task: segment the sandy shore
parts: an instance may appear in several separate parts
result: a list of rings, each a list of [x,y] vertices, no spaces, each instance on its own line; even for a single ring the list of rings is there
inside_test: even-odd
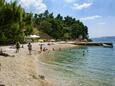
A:
[[[0,56],[0,85],[2,84],[6,86],[55,86],[54,83],[56,82],[53,82],[49,79],[45,77],[47,76],[41,75],[40,69],[39,60],[38,58],[44,55],[42,54],[44,53],[40,53],[37,51],[41,50],[39,48],[39,43],[32,43],[33,50],[32,51],[32,55],[29,55],[28,53],[27,44],[24,45],[24,48],[21,48],[19,52],[20,53],[15,53],[15,49],[10,48],[10,46],[4,46],[0,47],[1,50],[1,48],[6,52],[4,53],[8,53],[10,55],[14,55],[14,57],[8,57]],[[43,47],[47,48],[49,51],[49,52],[54,48],[55,50],[60,48],[63,49],[61,48],[75,47],[75,45],[64,43],[54,43],[54,44],[49,46],[49,45],[46,44],[48,43],[44,43]]]

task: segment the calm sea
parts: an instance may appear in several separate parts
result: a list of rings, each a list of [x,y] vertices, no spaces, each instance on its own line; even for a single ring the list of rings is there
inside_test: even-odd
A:
[[[56,82],[55,86],[115,86],[115,47],[111,48],[97,47],[81,47],[79,48],[73,48],[65,49],[61,51],[50,52],[47,56],[47,60],[41,58],[41,62],[43,69],[43,74]],[[113,42],[115,45],[115,41],[110,41]]]

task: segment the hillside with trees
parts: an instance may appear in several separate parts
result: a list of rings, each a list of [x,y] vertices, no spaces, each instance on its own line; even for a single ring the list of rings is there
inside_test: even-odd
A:
[[[49,13],[47,9],[44,13],[39,14],[27,13],[26,12],[21,6],[22,5],[18,5],[16,1],[9,3],[8,3],[4,0],[0,0],[0,44],[13,43],[15,43],[17,41],[23,42],[24,41],[24,37],[29,35],[32,34],[36,34],[36,31],[41,32],[43,32],[47,34],[53,38],[56,39],[64,40],[68,39],[69,40],[73,40],[82,36],[83,39],[88,39],[88,27],[84,25],[81,21],[75,19],[75,18],[68,16],[66,16],[64,17],[59,14],[55,17],[54,17],[53,13]]]
[[[59,14],[55,17],[54,18],[53,13],[49,13],[47,9],[44,13],[39,14],[35,14],[33,20],[34,20],[33,22],[35,23],[33,23],[36,28],[39,28],[37,29],[46,33],[56,39],[63,39],[61,40],[68,39],[75,39],[79,37],[80,36],[84,37],[82,38],[84,39],[88,39],[88,30],[87,26],[86,26],[81,22],[78,20],[76,20],[76,19],[69,16],[64,17]]]

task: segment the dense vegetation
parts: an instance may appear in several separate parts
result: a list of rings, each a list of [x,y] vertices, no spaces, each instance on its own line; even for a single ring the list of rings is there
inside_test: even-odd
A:
[[[26,13],[23,8],[19,5],[18,6],[16,1],[11,3],[6,3],[5,0],[0,0],[0,43],[5,43],[18,41],[22,42],[24,40],[24,36],[27,35],[31,34],[32,30],[32,14],[30,13]]]
[[[35,14],[34,19],[34,26],[38,28],[39,30],[44,32],[48,34],[54,38],[57,39],[75,39],[81,36],[82,36],[82,37],[87,39],[88,31],[88,30],[87,26],[84,26],[84,24],[78,20],[76,20],[76,19],[69,16],[64,17],[59,14],[55,17],[54,18],[53,13],[49,13],[47,9],[44,13],[39,14]]]
[[[51,36],[55,39],[59,39],[63,40],[70,39],[75,39],[80,37],[81,35],[83,39],[88,39],[88,28],[83,23],[76,19],[69,16],[64,17],[59,14],[55,17],[54,17],[53,13],[49,13],[47,9],[44,13],[38,14],[26,13],[24,9],[19,5],[17,5],[17,2],[6,3],[5,0],[0,0],[0,43],[6,43],[19,41],[22,42],[24,41],[24,37],[31,34],[36,34],[36,31],[43,32],[44,32]]]

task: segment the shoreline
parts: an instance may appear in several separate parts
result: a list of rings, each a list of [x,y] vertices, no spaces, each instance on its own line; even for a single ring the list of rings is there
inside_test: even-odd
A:
[[[48,76],[41,75],[43,74],[39,71],[43,71],[38,67],[40,67],[39,62],[39,57],[43,57],[43,55],[45,59],[45,54],[43,54],[48,52],[43,52],[39,54],[38,52],[39,50],[39,43],[32,43],[33,48],[32,53],[32,55],[29,55],[28,53],[27,44],[24,45],[24,48],[21,48],[19,52],[20,53],[15,53],[15,49],[8,48],[11,46],[6,46],[0,47],[1,48],[6,51],[4,52],[7,53],[11,55],[14,55],[14,57],[6,57],[0,56],[0,85],[2,84],[6,86],[56,86],[52,84],[54,83],[53,82],[49,80],[50,76],[48,79],[46,77]],[[52,48],[56,48],[54,49],[56,50],[60,48],[62,49],[65,48],[76,47],[76,45],[65,43],[63,44],[59,43],[55,43],[52,45],[45,45],[48,43],[44,43],[44,47],[48,49],[50,53],[50,50],[51,52]]]

